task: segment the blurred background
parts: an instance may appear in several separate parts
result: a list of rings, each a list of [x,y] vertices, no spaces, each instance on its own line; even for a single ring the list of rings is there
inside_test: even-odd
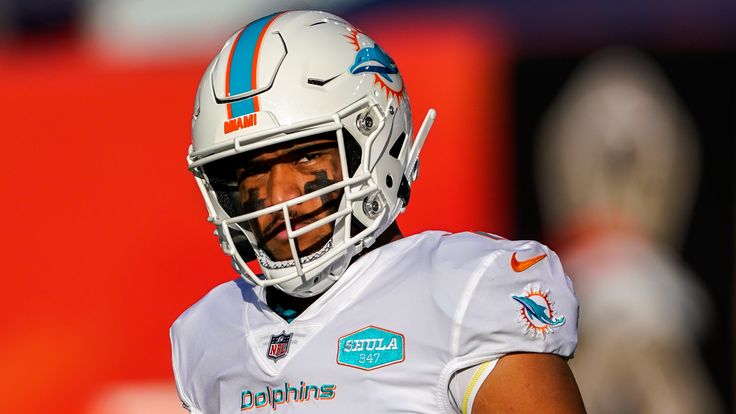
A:
[[[0,396],[4,412],[109,414],[182,413],[171,377],[168,328],[179,314],[217,284],[236,277],[217,244],[185,160],[195,88],[204,69],[229,35],[252,19],[285,8],[316,8],[340,14],[371,35],[398,63],[410,93],[417,127],[429,106],[437,108],[439,117],[422,154],[421,178],[413,189],[411,209],[399,219],[405,234],[430,229],[490,231],[509,238],[541,240],[559,252],[581,300],[580,345],[572,366],[590,413],[711,413],[734,412],[734,170],[736,121],[736,3],[724,0],[648,2],[604,1],[512,2],[345,0],[306,1],[228,0],[1,0],[0,5],[0,112],[4,149],[1,257],[4,286],[0,291]]]

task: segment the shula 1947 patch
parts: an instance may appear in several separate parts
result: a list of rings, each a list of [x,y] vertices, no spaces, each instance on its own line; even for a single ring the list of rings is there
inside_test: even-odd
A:
[[[403,334],[375,326],[367,326],[338,339],[338,347],[337,364],[368,371],[403,362],[405,358],[405,339]]]

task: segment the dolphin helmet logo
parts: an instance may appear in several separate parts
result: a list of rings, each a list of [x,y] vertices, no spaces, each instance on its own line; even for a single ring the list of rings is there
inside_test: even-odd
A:
[[[373,47],[367,47],[359,50],[356,56],[353,64],[350,68],[350,73],[355,74],[365,72],[373,72],[378,74],[388,82],[393,82],[393,79],[389,75],[398,73],[398,68],[392,59],[377,44]]]
[[[393,59],[371,39],[363,33],[357,29],[349,28],[349,34],[345,35],[346,39],[352,44],[354,49],[357,53],[352,64],[347,70],[354,75],[369,73],[374,74],[374,84],[378,85],[385,93],[387,99],[393,98],[398,106],[402,100],[405,92],[403,82],[397,66]]]
[[[549,299],[550,294],[549,290],[543,291],[539,288],[528,286],[522,295],[511,295],[512,299],[519,303],[520,321],[525,327],[525,333],[538,337],[544,337],[546,334],[554,332],[553,328],[558,327],[564,324],[566,320],[564,316],[556,314],[553,306],[553,302]]]

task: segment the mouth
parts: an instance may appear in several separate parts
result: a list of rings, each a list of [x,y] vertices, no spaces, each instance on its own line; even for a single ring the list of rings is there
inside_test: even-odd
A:
[[[310,212],[297,215],[289,218],[293,232],[307,226],[319,220],[325,216],[333,213],[337,210],[339,199],[334,199],[325,203],[320,207]],[[288,240],[288,235],[285,222],[282,216],[276,216],[274,221],[268,224],[261,233],[263,242],[267,243],[272,240],[277,240],[282,242]]]
[[[262,237],[261,248],[274,260],[288,260],[293,258],[289,247],[289,238],[284,219],[279,218],[275,221],[266,227]],[[320,230],[323,226],[294,238],[298,254],[300,255],[307,255],[313,253],[321,248],[332,238],[332,231],[326,233]],[[292,227],[292,231],[296,231],[318,221],[321,217],[319,214],[314,215],[309,214],[295,217],[290,219]]]
[[[285,227],[286,226],[283,222],[280,227],[284,228],[273,236],[273,240],[274,239],[282,241],[288,240],[288,233]],[[303,222],[305,223],[300,223],[293,226],[291,230],[295,231],[308,225],[309,223]]]
[[[279,219],[267,227],[268,231],[264,236],[262,247],[273,260],[288,260],[293,258],[289,248],[289,238],[285,222]],[[299,256],[313,253],[323,247],[329,240],[332,236],[331,232],[328,234],[323,234],[316,229],[294,238]],[[291,219],[292,231],[296,231],[318,221],[319,217],[307,217],[302,216]],[[301,238],[313,235],[311,238],[305,239]]]
[[[264,241],[274,240],[284,241],[288,240],[288,233],[286,227],[285,220],[279,219],[266,227],[264,231]],[[292,231],[298,230],[318,220],[316,217],[311,217],[299,216],[292,218],[291,217]]]

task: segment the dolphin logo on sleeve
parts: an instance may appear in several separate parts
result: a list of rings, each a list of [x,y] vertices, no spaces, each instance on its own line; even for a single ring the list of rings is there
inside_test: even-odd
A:
[[[556,326],[562,325],[565,321],[564,317],[553,319],[548,315],[548,308],[538,304],[529,298],[521,296],[512,296],[514,300],[523,305],[528,315],[533,318],[547,325]]]
[[[528,285],[522,295],[511,295],[511,298],[521,306],[518,307],[519,315],[519,321],[524,327],[524,333],[543,338],[548,334],[554,332],[554,328],[558,327],[564,324],[566,320],[564,316],[558,315],[554,308],[554,304],[550,298],[550,294],[549,290],[543,290],[537,286]]]

